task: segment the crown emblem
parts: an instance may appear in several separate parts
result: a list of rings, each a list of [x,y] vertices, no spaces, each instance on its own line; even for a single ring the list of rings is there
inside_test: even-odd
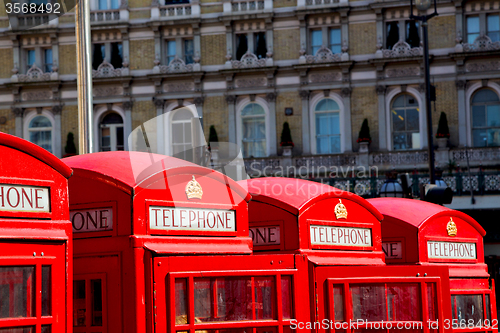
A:
[[[450,221],[448,223],[446,228],[447,230],[448,236],[456,236],[457,232],[457,228],[455,223],[450,216]]]
[[[185,190],[188,199],[192,199],[194,198],[198,199],[202,199],[203,191],[201,185],[195,180],[195,176],[193,174],[193,179],[187,183]]]
[[[339,201],[339,202],[335,207],[334,211],[337,219],[343,218],[346,219],[348,214],[346,207],[342,203],[340,198]]]

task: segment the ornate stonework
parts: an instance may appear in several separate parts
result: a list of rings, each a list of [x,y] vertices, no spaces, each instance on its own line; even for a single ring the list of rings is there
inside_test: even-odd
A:
[[[312,83],[324,83],[336,81],[340,81],[342,78],[342,74],[339,72],[329,72],[325,73],[318,73],[310,74],[309,77],[309,82]]]
[[[177,73],[192,72],[193,70],[193,65],[191,64],[187,64],[181,59],[176,56],[170,63],[169,65],[162,65],[158,66],[159,70],[160,73],[164,74],[173,73]]]
[[[118,77],[122,76],[122,70],[124,69],[115,69],[110,63],[105,60],[98,66],[98,69],[92,71],[92,77],[95,78],[114,77]]]
[[[40,68],[35,65],[37,64],[33,64],[31,68],[27,71],[27,74],[19,74],[17,75],[18,79],[18,82],[27,82],[44,81],[48,81],[52,78],[50,73],[44,73]]]
[[[383,50],[383,57],[386,58],[409,57],[417,56],[421,56],[423,53],[423,51],[422,47],[419,47],[413,48],[407,43],[406,42],[401,40],[395,44],[391,50]]]
[[[500,70],[500,61],[486,61],[488,62],[483,62],[467,63],[465,67],[467,72],[476,72],[495,71]]]
[[[388,78],[401,77],[416,76],[420,75],[420,68],[418,67],[403,67],[399,68],[390,68],[386,69],[386,77]]]
[[[93,96],[98,97],[114,96],[118,95],[122,95],[123,91],[123,88],[118,86],[110,86],[102,87],[98,86],[98,87],[93,88]]]
[[[235,82],[235,86],[238,88],[244,88],[253,87],[266,86],[267,84],[267,79],[263,77],[259,78],[254,78],[236,79]]]
[[[464,52],[470,52],[487,51],[500,50],[500,41],[494,42],[491,41],[490,37],[486,35],[481,35],[483,36],[478,36],[472,44],[463,44],[463,48]]]
[[[248,52],[246,54],[242,56],[241,60],[235,60],[231,61],[232,68],[238,69],[243,68],[248,68],[265,67],[266,65],[266,59],[258,59],[258,58],[255,54]]]
[[[27,92],[23,92],[22,95],[22,100],[25,101],[32,101],[45,100],[49,100],[53,98],[53,95],[51,91],[29,91]]]
[[[322,63],[333,62],[337,62],[341,61],[341,54],[335,54],[328,48],[324,46],[317,51],[315,55],[307,55],[305,56],[306,60],[306,63]]]
[[[194,82],[180,82],[176,83],[168,83],[164,85],[164,87],[165,91],[170,92],[179,92],[190,91],[194,91],[195,85],[194,87]]]

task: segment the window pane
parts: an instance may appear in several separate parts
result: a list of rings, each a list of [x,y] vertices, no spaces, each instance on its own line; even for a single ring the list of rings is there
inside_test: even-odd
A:
[[[330,99],[326,98],[328,99],[324,99],[319,102],[316,107],[316,111],[332,111],[339,110],[339,106],[338,105],[334,100]]]
[[[472,119],[473,127],[482,127],[486,126],[486,118],[485,107],[484,105],[480,105],[478,106],[472,106]]]
[[[395,99],[393,103],[393,107],[404,107],[405,105],[405,97],[408,95],[400,95]]]
[[[117,143],[117,150],[122,151],[124,150],[124,131],[123,127],[116,127],[116,133],[117,139],[116,137]]]
[[[316,113],[316,135],[325,135],[340,134],[339,113],[337,112],[333,112],[329,113]]]
[[[420,289],[419,284],[412,284],[408,283],[402,284],[391,283],[387,285],[388,318],[389,321],[418,321],[422,320],[420,298]]]
[[[29,127],[32,128],[36,128],[51,127],[51,123],[49,119],[43,116],[35,116],[31,121]]]
[[[483,314],[483,308],[482,295],[452,295],[452,318],[458,320],[459,322],[463,320],[467,322],[471,319],[473,320],[475,324],[484,319]]]
[[[91,281],[92,306],[92,326],[102,326],[102,283],[101,279],[95,279]]]
[[[246,34],[238,34],[236,38],[237,38],[237,43],[236,60],[240,60],[242,56],[246,53],[248,49],[248,45],[247,36]]]
[[[35,331],[35,327],[21,327],[17,328],[0,328],[0,333],[34,333]],[[41,332],[44,333],[44,331]]]
[[[341,53],[341,29],[330,29],[330,49],[331,49],[333,53]]]
[[[43,325],[41,328],[41,333],[50,333],[52,332],[51,327],[51,325]]]
[[[477,16],[472,16],[467,17],[467,32],[470,33],[478,33],[480,32],[479,17]]]
[[[490,320],[491,318],[490,298],[490,297],[489,293],[488,295],[487,293],[485,296],[485,305],[486,319]]]
[[[45,72],[52,72],[53,57],[52,53],[52,49],[44,49],[44,53],[45,69],[44,67]]]
[[[92,66],[94,70],[97,70],[99,65],[102,63],[105,57],[105,48],[103,44],[93,44],[93,53]]]
[[[186,120],[190,122],[190,120],[193,116],[193,114],[188,110],[184,108],[181,108],[183,109],[176,110],[172,118],[172,121]]]
[[[487,25],[488,35],[492,40],[494,42],[498,41],[500,26],[499,15],[488,15],[487,18]]]
[[[499,98],[497,94],[493,91],[489,89],[480,89],[474,96],[472,102],[475,103],[479,103],[494,102],[499,101]]]
[[[350,290],[352,301],[353,319],[356,320],[378,321],[387,320],[387,310],[386,303],[385,288],[383,284],[354,284],[350,286]]]
[[[183,132],[184,128],[182,123],[173,123],[172,126],[172,141],[174,144],[177,143],[184,143],[184,134]]]
[[[35,304],[35,291],[34,287],[35,281],[35,267],[9,267],[0,267],[0,318],[32,317],[36,314],[34,310]]]
[[[75,280],[73,283],[73,326],[78,327],[86,326],[86,291],[85,280]]]
[[[281,279],[282,304],[282,306],[283,319],[292,319],[293,317],[293,302],[292,281],[292,277],[290,276],[282,276]]]
[[[211,286],[212,282],[210,278],[195,278],[194,281],[194,295],[195,317],[195,322],[200,321],[210,321],[214,317],[213,313],[213,309],[214,301],[212,295],[213,295]]]
[[[107,7],[107,0],[99,0],[99,10],[105,10],[109,9]]]
[[[482,129],[477,130],[477,129],[472,131],[473,137],[473,143],[474,147],[486,147],[487,145],[487,131]]]
[[[111,147],[111,129],[108,127],[103,127],[101,130],[101,150],[104,151],[110,151]]]
[[[264,115],[265,113],[264,109],[259,104],[255,103],[251,103],[246,106],[245,107],[241,112],[241,117],[256,115]]]
[[[333,319],[337,322],[343,322],[344,320],[344,299],[343,286],[341,285],[334,285],[333,288],[333,299],[334,305],[333,303],[334,311],[334,317]]]
[[[321,47],[323,43],[322,38],[322,30],[313,30],[311,33],[311,49],[312,47],[311,53],[314,55]]]
[[[255,319],[276,319],[275,313],[274,304],[273,300],[276,298],[275,293],[275,285],[274,278],[270,277],[255,277],[254,280],[255,314]]]
[[[487,126],[490,127],[500,127],[500,104],[496,104],[498,105],[488,105],[487,108]]]
[[[397,22],[390,22],[386,24],[387,33],[386,44],[386,49],[392,49],[392,48],[399,40],[399,23]]]
[[[176,54],[176,44],[175,40],[169,40],[171,41],[167,41],[167,63],[169,63],[175,58]]]
[[[183,324],[183,322],[177,322],[180,321],[184,321],[184,323],[187,323],[187,279],[175,279],[175,306],[176,324]]]
[[[264,32],[259,32],[254,35],[254,44],[255,55],[260,59],[266,58],[267,54],[266,36]]]
[[[111,65],[115,68],[122,68],[123,64],[122,48],[122,44],[120,43],[111,43],[111,57],[110,61]]]
[[[27,53],[27,62],[28,68],[32,67],[32,66],[35,62],[35,50],[28,50]]]
[[[419,26],[418,22],[414,21],[407,21],[406,24],[406,42],[412,47],[418,47],[420,46],[419,27]]]
[[[496,129],[488,129],[488,146],[494,146],[492,147],[500,146],[500,128]]]
[[[112,112],[110,113],[109,113],[102,119],[101,124],[123,124],[123,121],[121,116],[117,113]]]
[[[194,63],[194,58],[193,60],[194,54],[194,41],[191,39],[186,39],[188,40],[184,40],[184,50],[185,62],[186,64],[190,64]]]
[[[405,125],[404,110],[398,109],[394,110],[392,110],[392,113],[393,131],[404,131],[405,129]]]
[[[111,9],[118,9],[120,5],[119,1],[117,0],[111,0]]]
[[[234,278],[225,278],[217,279],[217,300],[219,312],[218,314],[219,320],[226,321],[232,321],[251,320],[252,316],[251,305],[252,301],[251,286],[251,278],[247,277],[238,277]]]
[[[52,144],[52,140],[51,136],[52,132],[50,130],[48,131],[31,131],[29,141],[36,144],[50,152],[51,152]]]
[[[436,291],[436,284],[434,283],[426,283],[427,287],[428,312],[428,314],[429,320],[434,321],[438,320],[437,298]]]
[[[415,109],[407,109],[406,112],[406,118],[407,116],[406,123],[406,129],[410,131],[419,131],[419,112]]]
[[[52,292],[51,287],[51,266],[42,266],[42,287],[41,291],[42,295],[42,316],[50,316],[51,314],[51,296]]]

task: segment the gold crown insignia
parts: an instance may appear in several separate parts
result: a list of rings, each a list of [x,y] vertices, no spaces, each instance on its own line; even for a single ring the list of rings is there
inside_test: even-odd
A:
[[[188,199],[196,198],[198,199],[202,199],[203,191],[201,185],[195,180],[195,176],[193,174],[193,179],[187,183],[185,190]]]
[[[457,232],[457,228],[455,223],[450,216],[450,221],[448,223],[446,228],[447,230],[448,236],[456,236]]]
[[[346,207],[342,203],[340,198],[339,201],[339,202],[335,207],[334,211],[337,219],[343,218],[346,219],[348,214]]]

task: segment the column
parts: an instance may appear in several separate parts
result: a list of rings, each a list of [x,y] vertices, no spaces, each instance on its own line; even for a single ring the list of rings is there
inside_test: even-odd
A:
[[[154,29],[155,52],[155,65],[159,65],[162,62],[163,58],[162,53],[161,34],[159,28],[160,27],[155,26]],[[167,65],[168,65],[168,63],[164,64]]]
[[[231,23],[232,22],[228,21],[226,23],[225,21],[226,35],[226,60],[227,58],[226,64],[225,64],[227,68],[231,68],[232,67],[231,60],[233,56],[235,50],[233,48],[233,33]]]
[[[344,109],[343,111],[344,115],[344,122],[343,127],[344,125],[345,141],[344,152],[352,152],[352,128],[351,117],[350,102],[351,88],[347,87],[341,89],[341,95],[343,99]]]
[[[198,114],[199,119],[200,117],[200,122],[203,129],[204,129],[203,110],[204,96],[194,97],[194,103],[196,106],[196,107]]]
[[[121,30],[122,40],[122,46],[123,60],[122,58],[124,68],[128,68],[129,64],[130,55],[129,50],[129,38],[128,29],[123,29]]]
[[[23,121],[24,109],[22,108],[13,107],[12,110],[15,116],[15,135],[20,138],[23,138]]]
[[[124,139],[125,150],[128,151],[129,149],[129,144],[128,139],[132,131],[132,117],[131,113],[132,113],[133,102],[131,101],[125,101],[122,106],[123,106],[124,111],[125,115],[124,124],[124,131],[125,141]]]
[[[235,108],[236,96],[234,95],[226,95],[226,101],[228,104],[228,136],[229,142],[233,143],[238,144],[236,134],[236,112]]]
[[[299,94],[302,100],[302,135],[303,153],[304,155],[311,154],[310,130],[310,125],[309,104],[309,100],[310,92],[307,90],[300,90]]]
[[[383,85],[377,85],[376,90],[378,97],[378,118],[379,134],[378,132],[379,140],[379,151],[383,151],[388,149],[387,136],[388,129],[387,128],[387,113],[385,109],[385,96],[387,87]]]
[[[277,156],[277,132],[281,126],[277,127],[276,120],[276,95],[275,91],[270,93],[267,93],[266,98],[270,112],[269,117],[269,125],[271,130],[271,134],[269,139],[269,156]]]
[[[165,100],[161,99],[155,99],[154,97],[153,101],[155,105],[156,111],[156,123],[157,131],[156,129],[157,135],[157,152],[160,154],[166,154],[167,152],[166,148],[165,147],[165,123],[163,115],[164,109]]]
[[[466,80],[458,80],[455,82],[458,94],[458,123],[459,143],[459,147],[463,147],[467,145],[467,137],[469,136],[469,132],[467,128],[467,122],[465,106],[466,104],[465,90],[466,86]]]
[[[54,127],[53,131],[54,139],[54,147],[53,152],[57,157],[61,158],[63,154],[62,149],[62,135],[61,116],[63,105],[56,105],[52,107],[52,112],[54,116]]]

